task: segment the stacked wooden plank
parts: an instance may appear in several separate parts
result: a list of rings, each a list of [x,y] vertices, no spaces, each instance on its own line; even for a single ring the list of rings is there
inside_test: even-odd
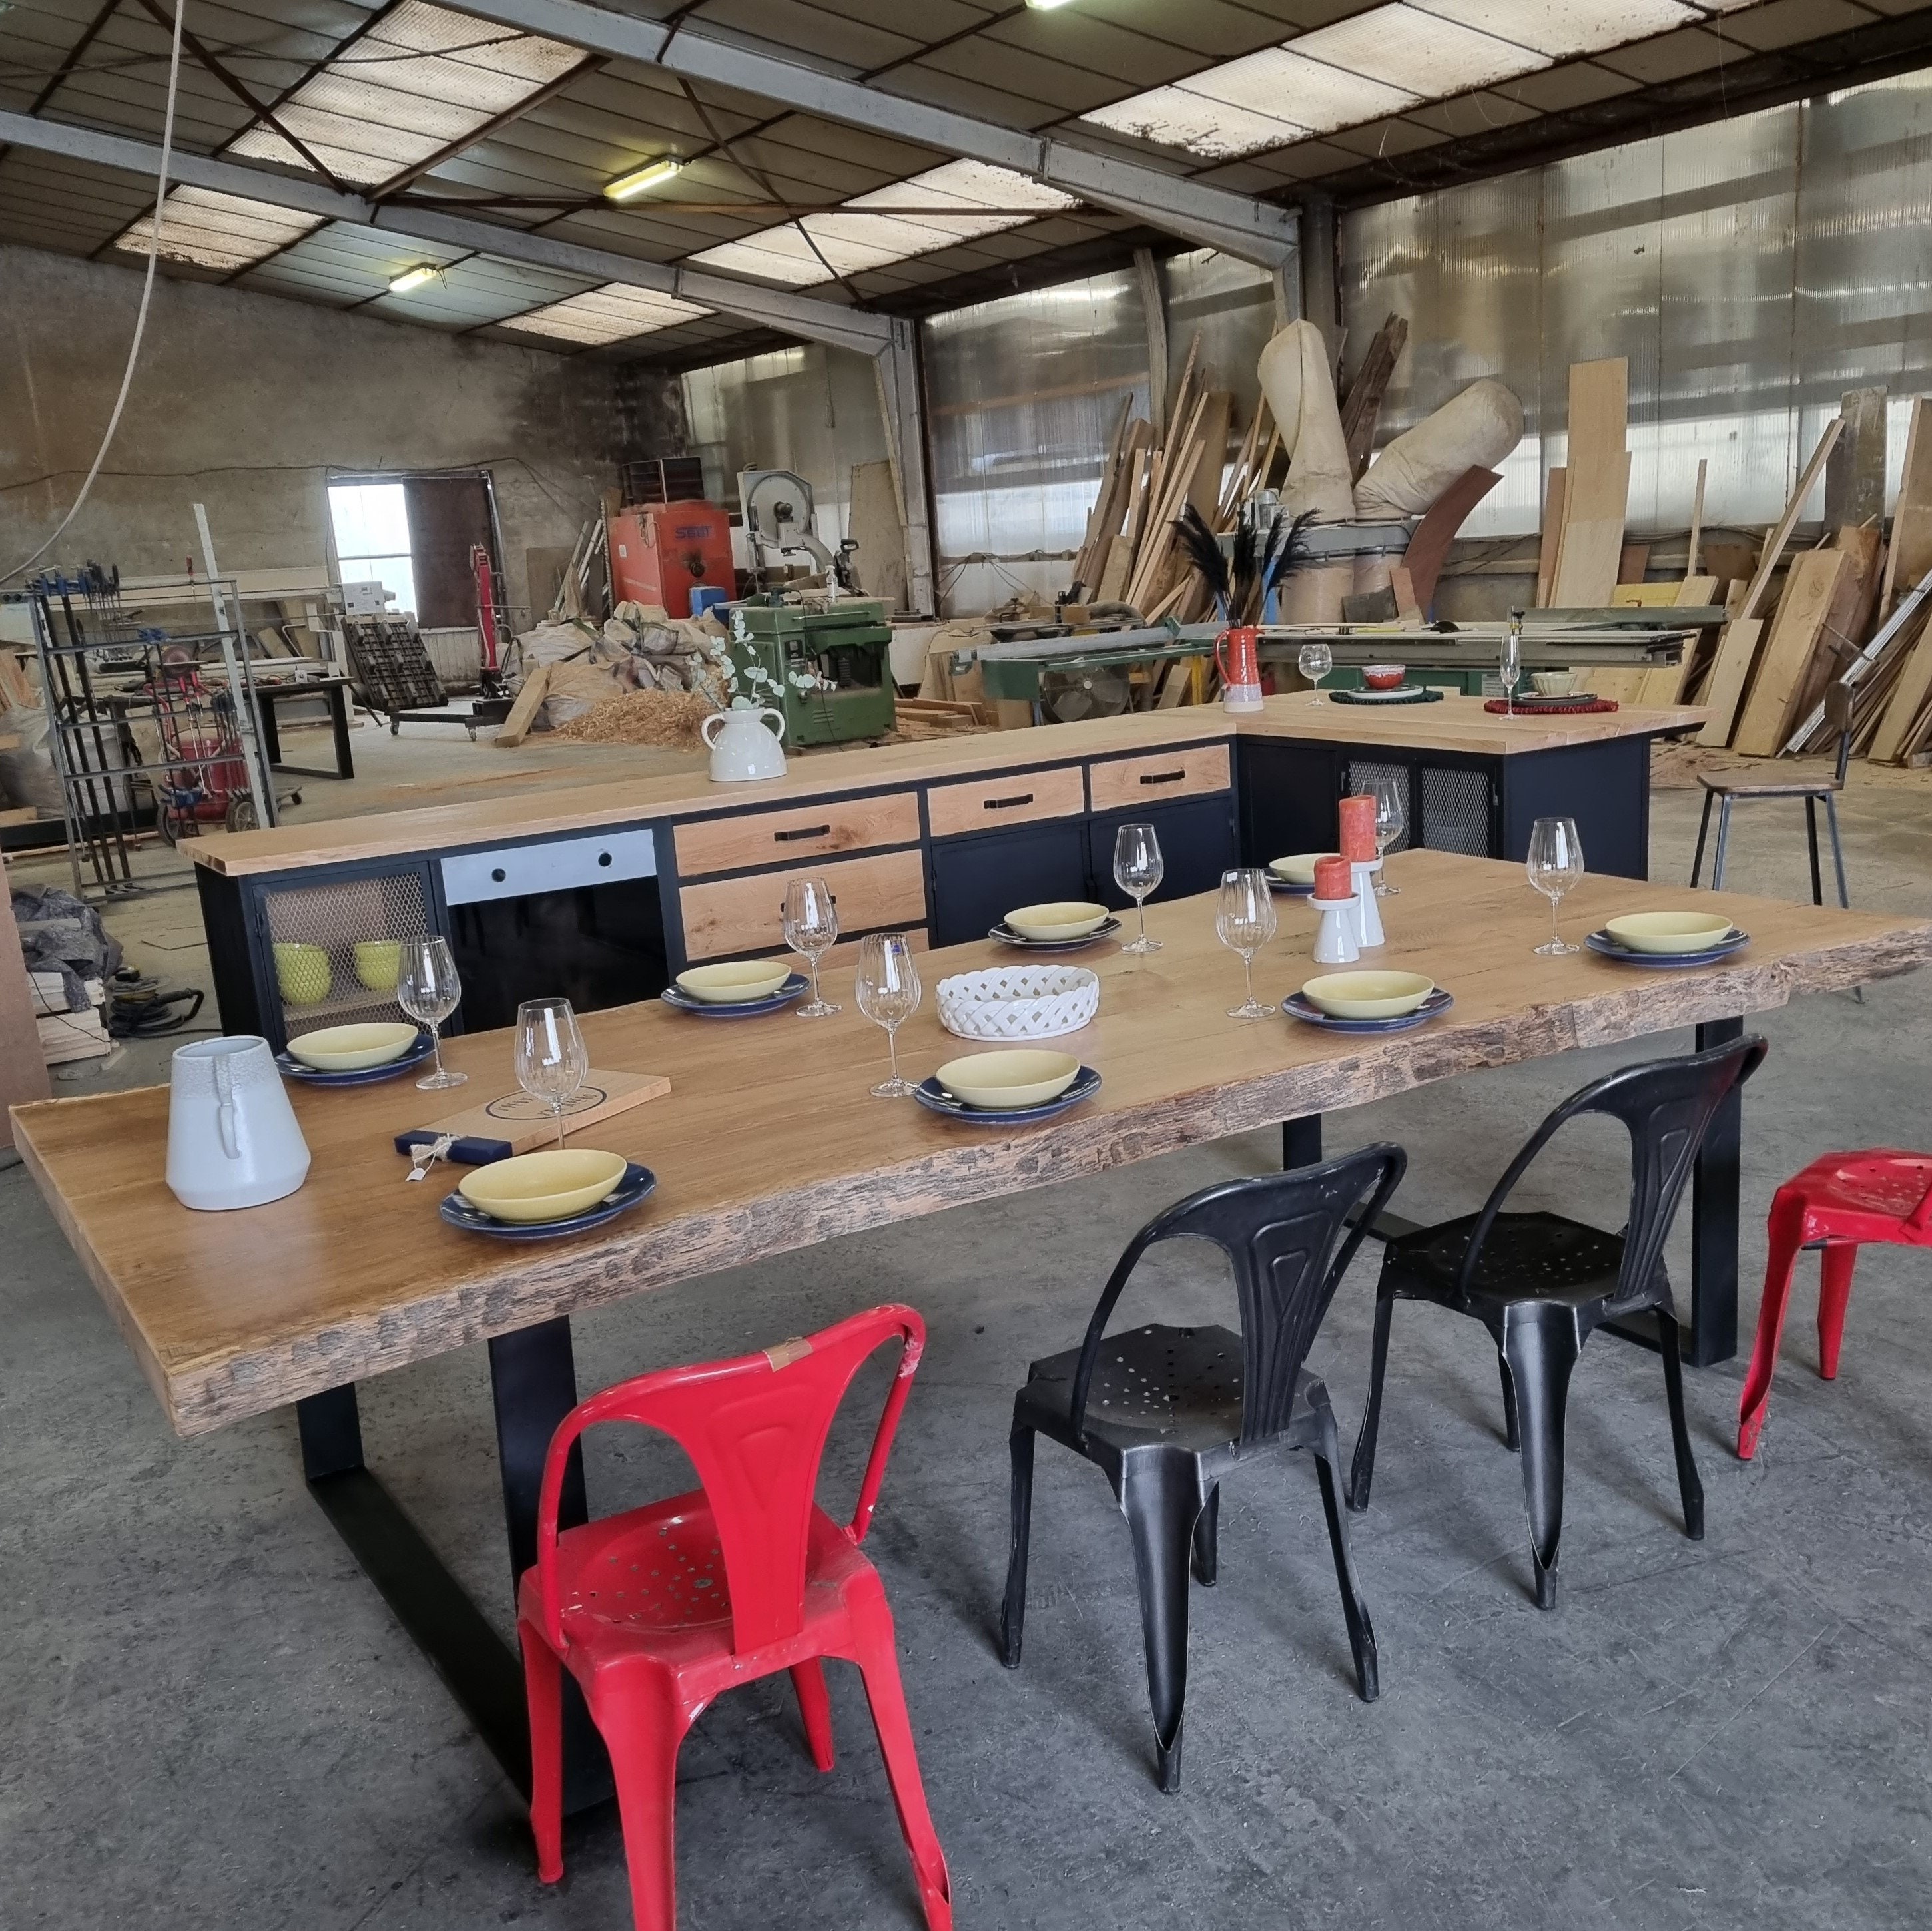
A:
[[[1539,563],[1540,602],[1556,608],[1600,608],[1606,605],[1619,577],[1631,464],[1628,448],[1628,359],[1620,357],[1573,364],[1570,370],[1568,460],[1564,469],[1551,472],[1551,498],[1555,514],[1545,516],[1546,561]]]
[[[64,983],[58,972],[30,970],[28,976],[38,1034],[44,1063],[50,1066],[82,1059],[105,1057],[114,1047],[104,1021],[105,988],[100,979],[91,979],[82,982],[89,1003],[83,1011],[69,1011]]]

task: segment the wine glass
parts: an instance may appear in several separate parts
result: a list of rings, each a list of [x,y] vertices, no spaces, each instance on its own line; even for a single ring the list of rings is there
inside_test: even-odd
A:
[[[1395,772],[1386,772],[1376,779],[1370,790],[1376,801],[1376,839],[1378,860],[1384,859],[1387,853],[1402,836],[1405,820],[1401,784]],[[1399,889],[1388,881],[1384,871],[1376,873],[1373,890],[1378,896],[1399,895]]]
[[[1164,861],[1154,826],[1142,823],[1124,825],[1118,831],[1112,872],[1118,887],[1135,901],[1139,916],[1138,939],[1121,947],[1124,953],[1146,954],[1160,949],[1161,943],[1147,935],[1144,918],[1144,899],[1160,885],[1164,874]]]
[[[454,1010],[461,997],[460,982],[448,940],[439,934],[406,937],[400,941],[396,992],[397,1003],[406,1014],[431,1030],[435,1070],[416,1082],[418,1090],[438,1090],[455,1087],[466,1083],[469,1075],[460,1071],[446,1070],[440,1059],[440,1025]]]
[[[550,1108],[560,1150],[565,1144],[564,1111],[581,1090],[590,1073],[588,1052],[570,1001],[562,998],[544,998],[522,1002],[518,1009],[514,1064],[522,1090]]]
[[[1276,918],[1273,896],[1264,870],[1237,868],[1222,874],[1216,930],[1222,943],[1240,955],[1244,963],[1246,994],[1244,1004],[1228,1010],[1228,1017],[1246,1020],[1266,1019],[1271,1011],[1256,1000],[1252,988],[1252,967],[1254,954],[1276,933]]]
[[[1324,700],[1320,689],[1321,679],[1334,667],[1334,655],[1331,646],[1325,641],[1312,640],[1303,643],[1298,653],[1297,664],[1302,674],[1310,680],[1315,692],[1310,702],[1318,705]]]
[[[820,957],[837,940],[839,928],[835,899],[823,877],[794,878],[788,883],[783,910],[783,932],[787,945],[806,958],[811,971],[812,988],[810,1000],[796,1009],[797,1017],[809,1018],[836,1015],[842,1008],[825,1000],[820,997],[818,975]]]
[[[1580,841],[1574,820],[1567,817],[1544,817],[1534,821],[1526,865],[1530,883],[1552,901],[1552,937],[1550,941],[1533,949],[1540,955],[1559,955],[1580,952],[1582,946],[1563,942],[1557,929],[1558,907],[1562,898],[1583,877],[1585,868]]]
[[[1518,610],[1510,611],[1500,649],[1499,673],[1504,698],[1513,712],[1514,692],[1521,679],[1522,657],[1522,613]]]
[[[915,1085],[898,1076],[896,1064],[896,1030],[920,1009],[922,988],[908,940],[902,933],[868,934],[862,939],[855,981],[856,1001],[862,1015],[887,1031],[892,1070],[889,1079],[869,1089],[873,1097],[908,1097],[916,1091]]]

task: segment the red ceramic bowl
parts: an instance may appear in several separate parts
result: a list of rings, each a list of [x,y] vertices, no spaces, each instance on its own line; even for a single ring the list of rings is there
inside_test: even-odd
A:
[[[1389,691],[1400,688],[1406,676],[1406,666],[1397,664],[1380,664],[1365,667],[1362,673],[1362,682],[1369,690]]]

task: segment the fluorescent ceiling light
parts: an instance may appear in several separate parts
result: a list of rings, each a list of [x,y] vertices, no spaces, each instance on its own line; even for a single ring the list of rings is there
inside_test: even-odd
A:
[[[812,214],[704,251],[691,258],[698,262],[801,287],[913,258],[973,238],[1003,231],[1076,204],[1073,197],[1026,177],[982,162],[958,159],[898,183],[853,198],[838,208]],[[915,214],[868,211],[916,208]]]
[[[682,172],[686,164],[680,160],[667,157],[649,164],[607,184],[602,191],[605,197],[616,202],[623,202],[673,179]]]
[[[578,66],[586,58],[581,48],[496,26],[423,0],[402,0],[275,106],[276,118],[338,178],[360,185],[377,185],[475,133]],[[262,122],[243,133],[225,151],[306,169],[309,163],[275,129]]]
[[[394,295],[406,294],[436,278],[440,271],[437,266],[432,265],[420,265],[411,268],[388,282],[388,292]]]
[[[229,273],[245,268],[296,242],[321,225],[320,217],[297,213],[262,202],[194,187],[182,187],[172,191],[164,204],[158,244],[160,256]],[[145,256],[152,229],[152,210],[139,217],[113,244],[117,250]]]
[[[1428,100],[1473,88],[1548,66],[1551,57],[1538,49],[1498,37],[1492,21],[1495,8],[1478,9],[1492,31],[1484,31],[1416,6],[1400,4],[1382,6],[1297,38],[1292,51],[1359,76],[1372,76]]]
[[[1560,59],[1598,51],[1697,22],[1704,16],[1697,10],[1676,0],[1412,0],[1419,10],[1485,31]]]
[[[502,321],[501,327],[556,338],[584,346],[600,346],[707,316],[712,311],[695,304],[625,284],[611,283]]]

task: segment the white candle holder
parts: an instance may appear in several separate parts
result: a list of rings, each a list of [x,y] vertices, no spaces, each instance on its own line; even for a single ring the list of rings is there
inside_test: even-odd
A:
[[[1334,965],[1353,963],[1359,958],[1358,896],[1340,900],[1310,899],[1309,904],[1321,915],[1312,955],[1316,963]]]
[[[1352,861],[1352,873],[1355,889],[1356,936],[1358,946],[1364,950],[1379,947],[1385,943],[1385,937],[1375,892],[1375,875],[1382,868],[1380,858],[1370,861]]]

